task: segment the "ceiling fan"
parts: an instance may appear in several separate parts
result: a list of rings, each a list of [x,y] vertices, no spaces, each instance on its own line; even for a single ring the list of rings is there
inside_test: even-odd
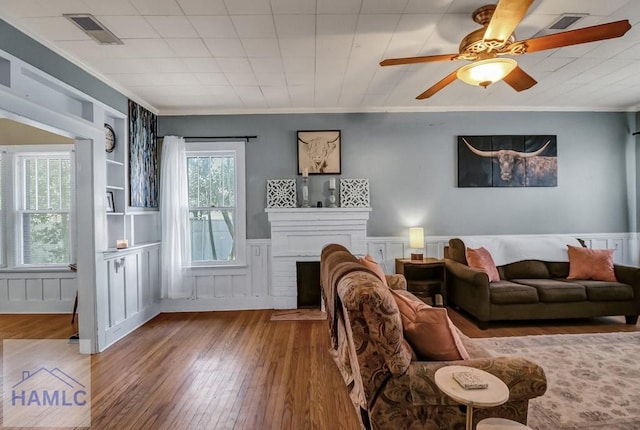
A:
[[[514,56],[534,52],[619,37],[623,36],[631,27],[628,19],[519,41],[515,39],[514,31],[526,14],[533,0],[499,0],[497,5],[486,5],[475,10],[472,15],[474,21],[484,26],[464,37],[460,44],[459,53],[388,59],[381,62],[381,66],[399,65],[454,60],[467,60],[472,62],[459,68],[416,97],[418,100],[429,98],[458,78],[469,84],[486,87],[502,79],[516,91],[523,91],[535,85],[537,81],[520,68],[514,59],[504,57],[509,55]]]

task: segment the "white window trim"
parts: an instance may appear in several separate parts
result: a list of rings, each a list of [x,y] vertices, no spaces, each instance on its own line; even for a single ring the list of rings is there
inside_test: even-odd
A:
[[[186,156],[210,155],[217,152],[234,153],[236,161],[236,185],[235,194],[236,198],[235,241],[235,246],[236,260],[232,262],[228,261],[213,262],[215,261],[195,262],[190,263],[192,268],[213,267],[217,268],[246,266],[246,174],[245,141],[233,141],[229,142],[215,141],[210,142],[186,142]]]
[[[69,263],[57,264],[25,264],[21,262],[23,239],[21,232],[22,222],[19,218],[22,214],[22,203],[18,200],[23,197],[24,185],[20,183],[22,179],[22,166],[20,166],[20,158],[38,155],[68,153],[71,167],[71,206],[69,210],[70,236],[70,262],[76,261],[76,226],[75,175],[75,156],[74,145],[58,145],[48,144],[46,145],[18,145],[0,146],[3,155],[0,160],[3,164],[3,179],[2,183],[3,191],[0,197],[4,199],[4,231],[7,235],[3,237],[4,247],[4,261],[1,262],[3,270],[58,269],[66,269]],[[15,192],[19,188],[21,192]],[[39,211],[29,211],[34,213]]]

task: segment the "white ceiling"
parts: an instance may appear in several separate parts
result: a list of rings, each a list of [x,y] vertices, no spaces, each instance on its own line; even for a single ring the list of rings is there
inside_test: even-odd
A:
[[[0,17],[144,105],[161,114],[293,112],[493,110],[639,110],[640,101],[640,19],[640,0],[535,0],[528,14],[516,30],[517,39],[529,38],[554,22],[563,13],[589,14],[574,27],[578,28],[628,18],[634,27],[622,38],[529,54],[516,58],[522,68],[539,82],[529,90],[517,93],[501,81],[485,90],[457,81],[429,99],[418,102],[414,97],[462,64],[457,62],[381,67],[377,64],[384,58],[455,53],[463,36],[479,27],[471,18],[471,12],[492,0],[0,0]],[[122,46],[100,46],[61,15],[65,13],[91,13],[124,42]]]

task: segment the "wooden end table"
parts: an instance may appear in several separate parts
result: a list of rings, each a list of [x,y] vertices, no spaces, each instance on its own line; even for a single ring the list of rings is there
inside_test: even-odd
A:
[[[467,406],[466,417],[466,430],[473,430],[473,407],[482,408],[498,406],[507,402],[509,398],[509,390],[505,383],[495,376],[482,370],[466,366],[453,365],[443,367],[437,370],[435,374],[435,382],[438,388],[450,398],[462,404]],[[469,371],[473,373],[484,382],[488,383],[488,387],[484,389],[477,389],[465,390],[453,379],[452,372]]]
[[[405,258],[397,258],[395,261],[395,273],[404,275],[407,281],[407,290],[420,298],[429,297],[433,297],[433,303],[435,306],[435,295],[438,294],[442,295],[443,301],[442,305],[446,307],[447,303],[446,284],[446,269],[444,261],[436,258],[427,258],[420,260],[413,260]]]

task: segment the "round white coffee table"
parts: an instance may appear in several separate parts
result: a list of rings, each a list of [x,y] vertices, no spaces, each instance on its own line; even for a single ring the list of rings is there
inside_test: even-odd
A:
[[[456,365],[443,367],[437,370],[435,374],[435,382],[439,389],[452,399],[462,404],[467,406],[466,419],[466,430],[472,430],[473,408],[481,408],[498,406],[508,401],[509,397],[509,390],[505,383],[495,376],[482,370],[466,366],[461,366]],[[466,390],[459,385],[453,377],[451,373],[469,371],[489,385],[484,389],[472,389]]]
[[[486,418],[479,422],[475,430],[531,430],[531,428],[518,422],[502,418]]]

